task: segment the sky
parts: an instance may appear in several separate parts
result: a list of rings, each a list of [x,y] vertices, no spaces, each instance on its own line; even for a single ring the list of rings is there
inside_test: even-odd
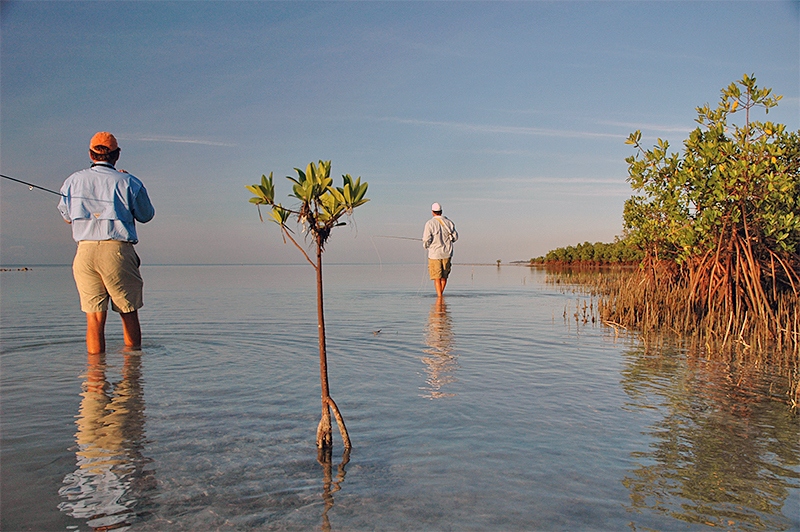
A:
[[[283,241],[276,224],[262,223],[245,187],[274,172],[278,198],[291,205],[289,176],[312,161],[331,160],[336,185],[345,173],[369,182],[368,203],[356,209],[347,227],[336,228],[325,252],[326,263],[420,263],[426,259],[420,242],[382,237],[419,238],[433,202],[439,202],[459,231],[454,263],[487,263],[527,260],[555,248],[585,242],[610,242],[622,233],[623,204],[631,195],[625,158],[636,153],[624,140],[639,129],[647,146],[662,138],[677,152],[696,124],[696,106],[719,103],[721,89],[749,74],[784,98],[765,118],[800,130],[800,3],[783,1],[507,2],[410,2],[2,1],[0,53],[0,173],[57,191],[70,174],[88,166],[88,141],[97,130],[115,133],[122,150],[118,166],[143,180],[157,212],[153,221],[138,225],[138,252],[145,264],[270,264],[303,262],[301,252]],[[70,230],[57,211],[58,196],[0,178],[0,265],[71,264],[75,249]]]

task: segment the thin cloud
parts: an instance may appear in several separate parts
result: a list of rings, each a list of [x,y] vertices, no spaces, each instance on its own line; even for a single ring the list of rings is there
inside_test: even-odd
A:
[[[516,182],[530,182],[556,184],[591,184],[614,185],[621,185],[628,186],[624,179],[613,178],[609,179],[578,177],[565,177],[561,178],[555,177],[532,177],[530,178],[513,178],[512,180]]]
[[[131,135],[116,135],[120,140],[146,142],[170,143],[193,144],[209,146],[226,147],[234,147],[234,144],[212,141],[201,139],[196,139],[165,136],[153,136]]]
[[[674,133],[687,134],[694,130],[694,127],[689,128],[685,126],[669,126],[653,124],[641,124],[617,122],[599,122],[602,124],[617,127],[623,127],[631,131],[638,130],[643,132],[658,131],[668,133]]]
[[[495,177],[468,178],[448,179],[437,179],[437,185],[458,184],[463,186],[472,185],[484,185],[488,183],[496,184],[511,184],[515,185],[536,184],[552,184],[556,185],[571,184],[577,184],[619,186],[629,187],[624,177],[620,178],[613,177],[604,179],[592,177],[560,177],[538,176],[508,176],[506,177],[499,176]]]
[[[549,190],[546,196],[540,194],[522,195],[518,194],[510,195],[505,195],[487,196],[478,198],[470,197],[454,197],[449,200],[449,204],[461,204],[465,205],[478,204],[524,204],[547,203],[562,198],[572,198],[576,197],[583,198],[628,198],[632,196],[630,190],[616,189],[599,189],[588,187],[581,188],[561,189]]]
[[[627,136],[609,133],[598,133],[585,131],[563,130],[529,127],[476,124],[412,119],[405,119],[397,117],[384,117],[379,120],[411,125],[429,126],[440,127],[459,131],[479,133],[500,133],[505,134],[528,135],[569,138],[600,138],[623,139]]]

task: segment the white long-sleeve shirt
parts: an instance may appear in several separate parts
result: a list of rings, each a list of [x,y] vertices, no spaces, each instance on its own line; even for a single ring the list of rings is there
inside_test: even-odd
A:
[[[422,239],[424,248],[428,250],[428,257],[431,259],[442,259],[451,258],[453,253],[453,242],[457,241],[458,235],[454,223],[444,216],[439,215],[434,217],[426,223],[424,230]]]

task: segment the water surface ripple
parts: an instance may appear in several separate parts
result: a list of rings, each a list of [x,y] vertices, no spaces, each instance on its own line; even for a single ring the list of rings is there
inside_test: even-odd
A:
[[[574,310],[591,299],[544,282],[544,275],[527,267],[456,265],[443,302],[437,301],[423,265],[343,266],[325,266],[325,294],[331,390],[346,419],[355,449],[344,457],[337,433],[331,462],[318,463],[314,440],[320,408],[314,271],[308,266],[143,266],[146,306],[140,313],[145,340],[141,352],[124,352],[118,317],[110,316],[107,328],[108,354],[95,358],[85,356],[84,325],[69,267],[43,267],[24,272],[3,272],[0,313],[2,418],[2,530],[370,530],[480,531],[487,530],[800,530],[800,422],[780,400],[782,381],[767,369],[749,372],[690,354],[676,339],[645,343],[574,316]]]

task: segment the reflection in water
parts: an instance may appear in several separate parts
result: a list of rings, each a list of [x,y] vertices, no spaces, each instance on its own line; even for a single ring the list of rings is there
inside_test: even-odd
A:
[[[67,475],[59,494],[66,500],[58,505],[60,510],[78,519],[86,519],[89,526],[96,530],[124,529],[132,524],[155,482],[152,471],[144,470],[147,462],[142,453],[145,442],[143,389],[141,379],[141,357],[139,352],[126,353],[120,381],[112,385],[106,378],[105,355],[90,355],[77,422],[76,445],[77,470]]]
[[[345,467],[348,463],[350,459],[350,449],[345,449],[343,455],[342,460],[338,467],[337,476],[335,480],[333,479],[332,460],[332,449],[328,448],[318,452],[318,461],[323,467],[324,476],[323,491],[322,497],[324,502],[324,508],[322,516],[323,521],[322,528],[323,532],[328,532],[332,530],[330,519],[328,513],[334,505],[334,499],[333,494],[341,490],[341,484],[344,480],[346,475]]]
[[[770,389],[776,378],[753,369],[742,369],[689,356],[684,359],[676,349],[642,346],[629,352],[622,384],[631,401],[630,407],[657,410],[664,415],[648,431],[652,443],[647,451],[631,453],[638,465],[622,482],[630,492],[630,512],[654,511],[690,523],[721,526],[728,530],[784,530],[798,526],[783,514],[783,506],[797,503],[788,499],[790,491],[800,487],[798,467],[800,463],[800,423],[785,404],[774,400],[779,394]]]
[[[426,392],[423,396],[431,399],[454,396],[456,394],[441,392],[447,384],[458,381],[454,375],[458,368],[457,356],[452,354],[455,344],[451,318],[448,312],[444,298],[437,298],[436,302],[431,307],[427,327],[425,331],[425,342],[428,348],[423,351],[428,355],[420,358],[427,366],[427,373],[426,386],[419,388]]]

